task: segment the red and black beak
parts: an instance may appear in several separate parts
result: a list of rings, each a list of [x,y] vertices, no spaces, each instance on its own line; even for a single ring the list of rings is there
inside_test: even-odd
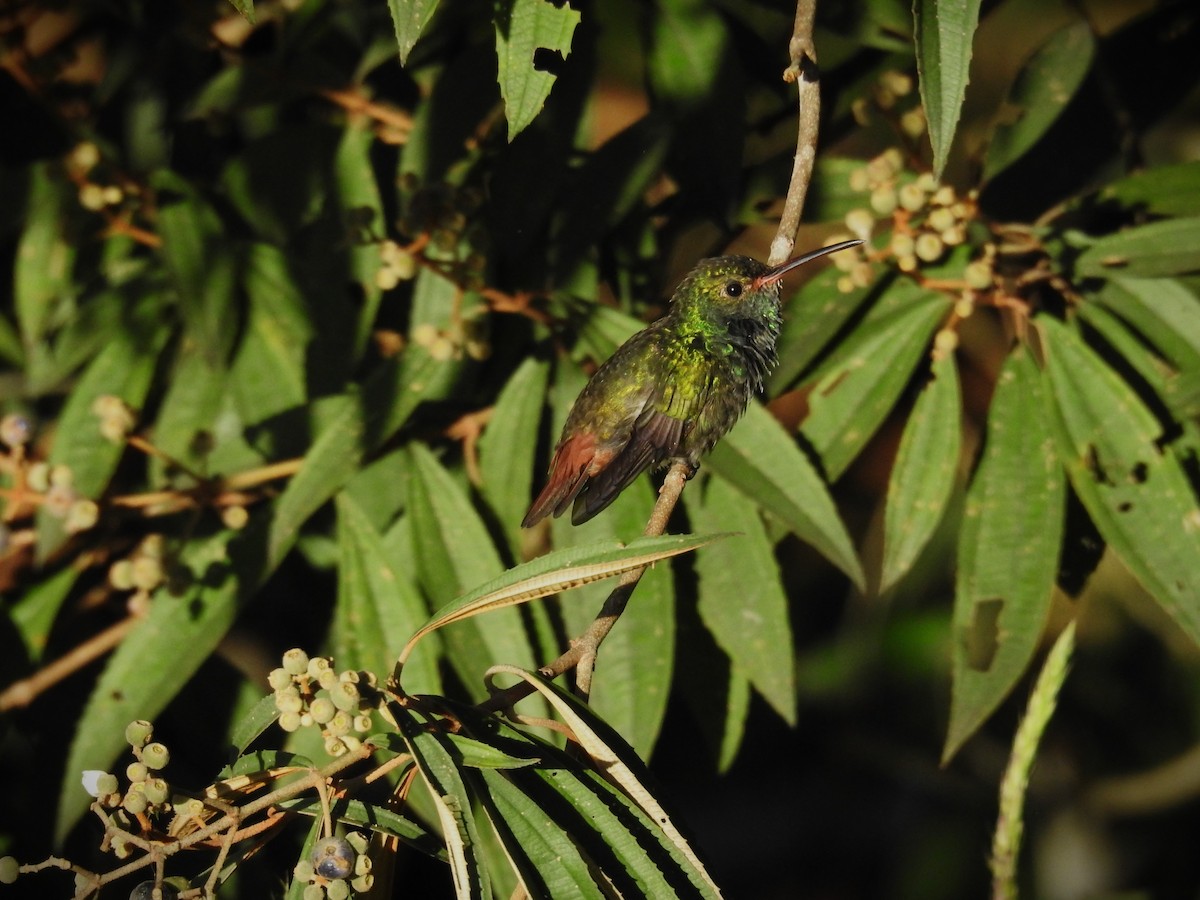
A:
[[[754,279],[751,283],[750,290],[755,291],[775,283],[792,270],[808,262],[826,255],[863,244],[863,240],[849,240],[826,246],[786,261],[770,269],[762,275]]]

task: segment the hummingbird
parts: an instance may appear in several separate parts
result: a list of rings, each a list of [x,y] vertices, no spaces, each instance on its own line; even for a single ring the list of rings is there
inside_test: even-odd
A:
[[[761,392],[766,378],[777,362],[776,343],[782,324],[780,281],[785,274],[813,259],[864,243],[854,239],[827,246],[772,267],[746,256],[722,256],[701,260],[682,280],[673,294],[667,314],[628,339],[593,375],[572,406],[550,465],[547,483],[521,522],[528,529],[548,515],[560,515],[573,503],[572,524],[583,524],[607,507],[642,471],[684,460],[694,474],[701,459],[744,413],[752,395]]]

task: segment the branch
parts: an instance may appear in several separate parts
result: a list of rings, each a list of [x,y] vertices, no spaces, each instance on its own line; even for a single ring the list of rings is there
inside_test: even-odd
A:
[[[784,81],[797,83],[799,104],[797,146],[791,178],[780,222],[769,252],[768,265],[778,265],[791,257],[815,161],[820,114],[819,72],[813,38],[816,0],[798,0],[793,32],[789,45],[790,64],[783,74]]]

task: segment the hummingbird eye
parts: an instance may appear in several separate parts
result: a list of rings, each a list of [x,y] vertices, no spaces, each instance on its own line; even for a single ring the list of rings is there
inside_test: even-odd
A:
[[[731,298],[737,298],[743,293],[744,287],[742,283],[738,281],[730,281],[725,284],[724,289],[725,295]]]

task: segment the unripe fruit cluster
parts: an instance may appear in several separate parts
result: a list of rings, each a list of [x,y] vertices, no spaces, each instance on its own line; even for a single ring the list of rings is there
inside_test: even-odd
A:
[[[166,574],[164,558],[165,544],[162,534],[152,534],[145,538],[128,558],[116,561],[109,569],[109,582],[112,587],[121,591],[134,590],[148,595],[166,580]]]
[[[901,132],[914,141],[925,133],[927,126],[924,110],[914,89],[915,83],[912,74],[895,70],[886,70],[879,75],[868,96],[856,99],[852,106],[852,113],[859,124],[866,125],[870,121],[872,108],[895,122]]]
[[[100,395],[92,402],[91,411],[100,421],[100,432],[105,439],[115,443],[121,443],[127,438],[135,424],[134,413],[122,399],[113,395]]]
[[[78,198],[81,206],[90,211],[97,212],[109,207],[120,206],[126,199],[130,189],[114,183],[101,183],[109,179],[94,177],[94,173],[101,162],[101,154],[96,144],[86,141],[75,146],[66,158],[66,165],[68,170],[79,184]]]
[[[373,673],[349,670],[338,672],[327,657],[309,657],[302,649],[294,648],[283,655],[281,666],[271,671],[268,678],[279,714],[279,726],[289,733],[304,727],[319,726],[328,754],[337,756],[361,746],[360,735],[368,733],[373,727],[371,712],[381,702]]]
[[[443,330],[429,323],[416,324],[412,329],[411,338],[413,343],[426,349],[432,358],[440,362],[462,359],[464,355],[472,359],[481,360],[485,359],[491,354],[491,347],[486,338],[486,328],[484,320],[477,318],[458,318],[452,323],[450,328]]]
[[[293,871],[294,878],[299,882],[308,884],[303,893],[304,900],[345,900],[352,892],[368,892],[373,884],[371,860],[366,854],[368,843],[366,836],[358,832],[351,832],[342,837],[327,837],[315,842],[308,857],[298,862]]]
[[[869,195],[868,207],[853,208],[846,214],[844,223],[850,234],[829,236],[829,244],[853,236],[867,241],[880,219],[890,220],[891,238],[884,254],[892,256],[900,271],[914,272],[921,267],[942,261],[949,248],[967,241],[969,225],[977,215],[974,193],[960,197],[951,186],[939,184],[931,173],[922,173],[914,178],[906,172],[902,152],[893,146],[850,174],[850,189]],[[858,254],[844,253],[833,256],[834,264],[845,273],[838,281],[838,289],[845,293],[871,285],[875,276],[861,248]],[[967,286],[974,290],[985,290],[992,284],[991,257],[986,256],[967,265],[963,274]]]

